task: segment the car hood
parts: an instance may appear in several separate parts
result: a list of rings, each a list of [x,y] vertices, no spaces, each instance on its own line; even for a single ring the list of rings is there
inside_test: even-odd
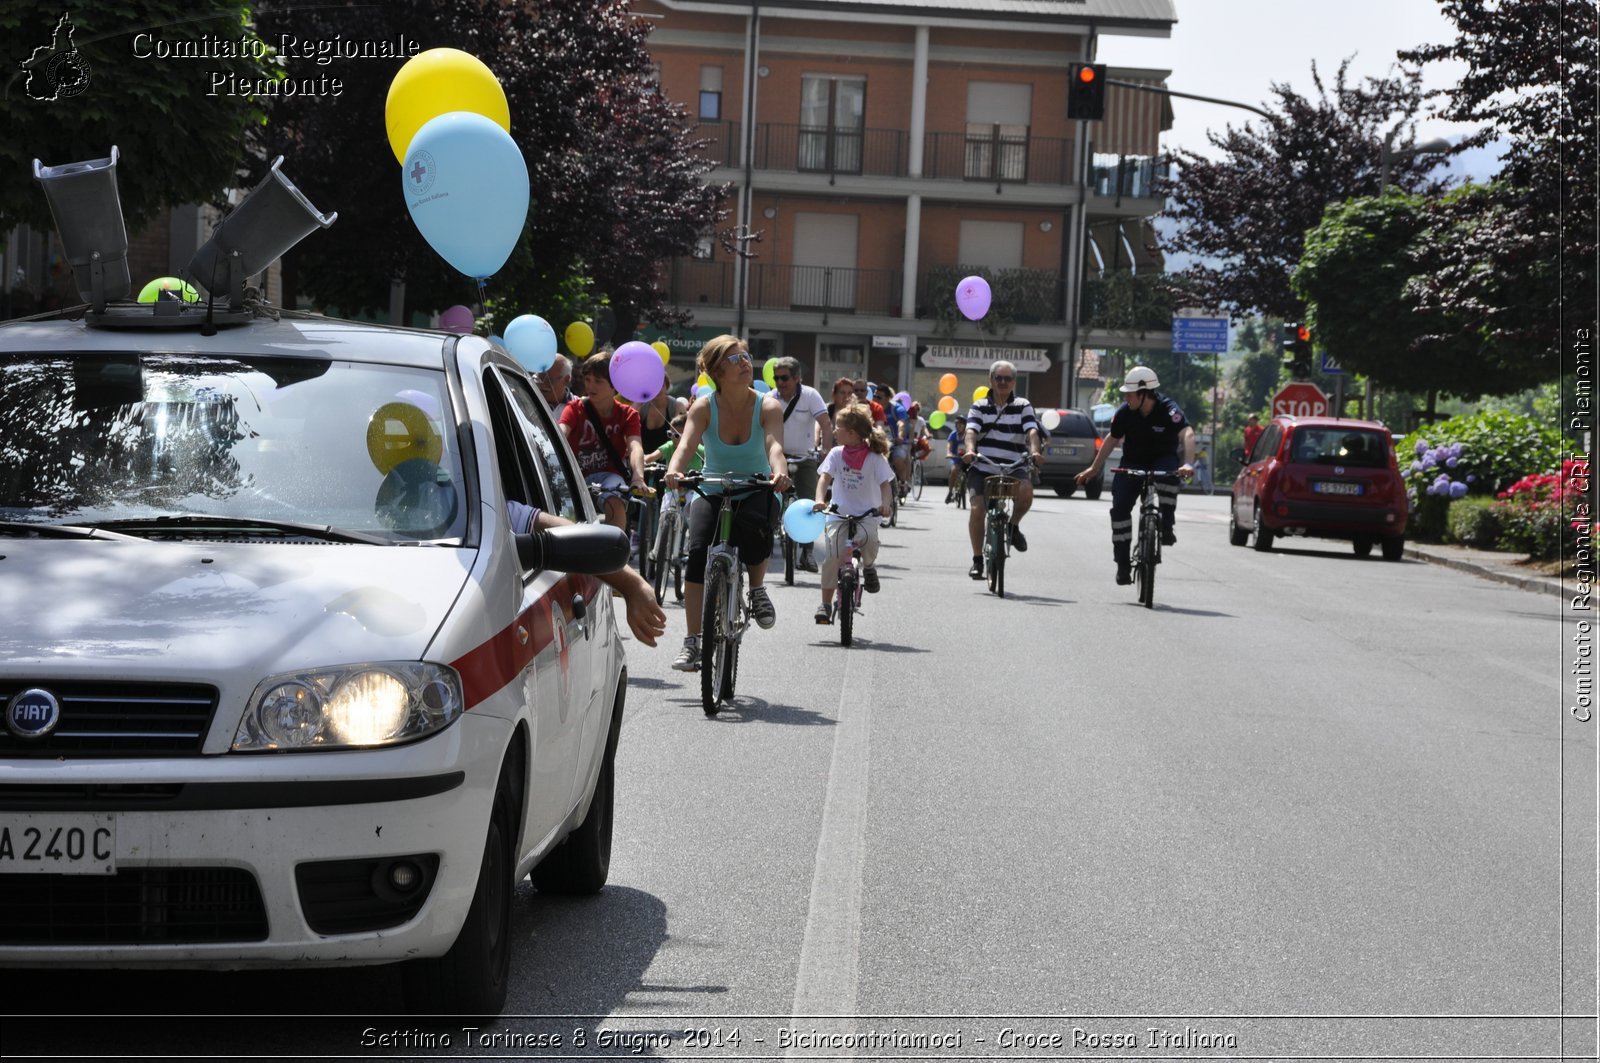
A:
[[[0,667],[13,671],[69,669],[113,673],[247,669],[263,674],[299,667],[353,661],[418,659],[467,580],[474,551],[448,548],[370,546],[43,540],[0,542]]]

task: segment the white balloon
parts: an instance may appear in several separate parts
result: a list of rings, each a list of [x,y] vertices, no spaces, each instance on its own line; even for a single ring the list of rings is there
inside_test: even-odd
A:
[[[1060,425],[1061,419],[1059,411],[1055,409],[1047,409],[1042,414],[1040,418],[1042,424],[1047,431],[1053,431]]]

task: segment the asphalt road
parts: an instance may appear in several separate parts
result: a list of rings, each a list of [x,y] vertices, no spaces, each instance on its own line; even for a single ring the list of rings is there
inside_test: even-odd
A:
[[[676,646],[628,647],[633,675],[620,753],[612,882],[597,899],[547,900],[524,885],[509,1015],[485,1026],[499,1035],[561,1034],[559,1050],[474,1043],[455,1026],[448,1045],[406,1039],[417,1024],[399,1017],[361,1025],[401,1036],[388,1052],[348,1025],[190,1022],[192,1053],[687,1057],[1119,1057],[1344,1058],[1551,1056],[1594,1049],[1593,1021],[1562,1024],[1563,1014],[1594,1014],[1594,731],[1569,724],[1561,705],[1558,601],[1415,561],[1357,560],[1345,545],[1310,541],[1261,554],[1227,545],[1224,497],[1184,496],[1150,611],[1112,581],[1107,503],[1042,497],[1025,523],[1032,549],[1012,558],[1005,601],[965,577],[964,519],[935,486],[883,536],[882,593],[869,600],[851,650],[813,621],[818,577],[774,588],[778,627],[747,635],[736,707],[709,721],[700,710],[697,678],[667,668]],[[394,1012],[398,979],[384,971],[37,977],[46,994],[69,986],[82,1010],[221,1013]],[[100,1050],[136,1053],[143,1032]],[[681,608],[670,608],[669,641],[682,634]]]

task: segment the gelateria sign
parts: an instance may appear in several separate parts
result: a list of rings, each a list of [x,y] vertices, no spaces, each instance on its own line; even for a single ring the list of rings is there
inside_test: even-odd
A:
[[[921,355],[921,363],[924,367],[986,371],[994,361],[1010,361],[1019,371],[1044,372],[1050,368],[1051,362],[1044,348],[1017,348],[989,346],[931,345]]]

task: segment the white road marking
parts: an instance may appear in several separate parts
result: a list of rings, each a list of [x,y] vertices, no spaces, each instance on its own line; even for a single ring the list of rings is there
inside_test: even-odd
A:
[[[859,687],[850,680],[850,660],[858,651],[844,651],[846,656],[829,777],[792,1011],[796,1019],[818,1016],[854,1016],[857,1004],[862,891],[872,709],[871,699],[856,696]],[[815,1049],[790,1048],[789,1054],[815,1055]]]

